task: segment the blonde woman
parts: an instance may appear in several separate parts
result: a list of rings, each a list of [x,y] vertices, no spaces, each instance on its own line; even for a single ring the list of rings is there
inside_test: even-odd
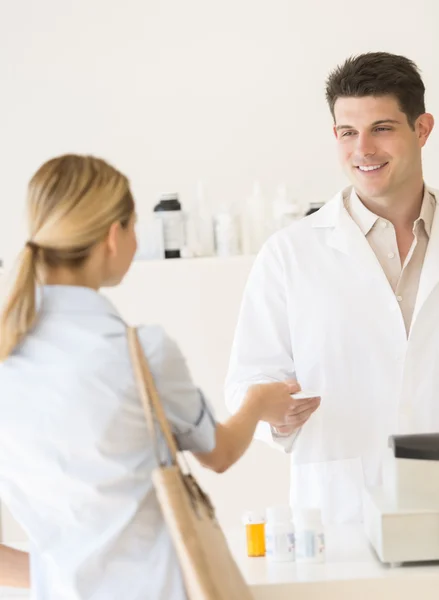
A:
[[[30,182],[28,196],[29,238],[21,255],[16,282],[7,301],[0,325],[0,496],[25,530],[30,540],[31,580],[34,600],[121,600],[182,600],[185,596],[176,558],[152,487],[151,472],[156,463],[130,365],[125,324],[112,304],[97,290],[120,283],[129,267],[136,249],[134,203],[126,177],[102,160],[91,157],[69,155],[50,160],[39,169]],[[216,423],[206,399],[193,384],[180,351],[160,327],[142,327],[138,333],[169,419],[181,447],[194,453],[205,466],[222,473],[246,451],[259,420],[277,423],[295,422],[313,407],[293,404],[290,395],[300,388],[296,383],[282,382],[250,387],[242,409],[224,424]],[[24,556],[2,549],[11,566],[9,573],[3,573],[3,583],[22,585],[27,576]]]

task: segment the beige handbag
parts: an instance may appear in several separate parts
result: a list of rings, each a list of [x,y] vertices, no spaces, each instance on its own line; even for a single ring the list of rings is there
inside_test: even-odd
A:
[[[153,441],[159,465],[153,472],[153,481],[163,514],[177,553],[189,600],[252,600],[253,597],[245,581],[231,554],[224,535],[216,519],[214,508],[208,496],[202,491],[194,477],[190,473],[186,464],[185,473],[180,466],[178,457],[183,455],[179,452],[164,411],[159,399],[157,391],[135,329],[129,328],[128,333],[130,352],[139,391],[142,401],[149,431]],[[164,437],[170,457],[170,465],[165,465],[160,458],[159,441],[156,432],[156,423]]]

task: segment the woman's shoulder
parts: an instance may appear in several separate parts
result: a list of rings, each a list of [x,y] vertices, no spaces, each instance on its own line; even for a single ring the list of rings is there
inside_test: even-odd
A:
[[[153,325],[144,325],[137,328],[137,330],[140,342],[145,353],[149,357],[158,360],[168,360],[173,357],[182,355],[176,343],[161,325]]]

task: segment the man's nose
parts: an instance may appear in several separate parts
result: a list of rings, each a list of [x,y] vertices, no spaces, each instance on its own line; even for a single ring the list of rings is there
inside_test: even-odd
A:
[[[372,156],[376,153],[376,146],[375,141],[371,135],[367,134],[360,134],[357,136],[356,153],[359,159],[360,158]]]

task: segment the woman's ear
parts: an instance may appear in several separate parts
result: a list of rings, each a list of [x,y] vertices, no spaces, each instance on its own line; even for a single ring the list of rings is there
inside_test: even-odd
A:
[[[114,222],[111,226],[107,235],[107,247],[111,256],[116,256],[118,253],[119,240],[120,230],[121,226],[119,222]]]

